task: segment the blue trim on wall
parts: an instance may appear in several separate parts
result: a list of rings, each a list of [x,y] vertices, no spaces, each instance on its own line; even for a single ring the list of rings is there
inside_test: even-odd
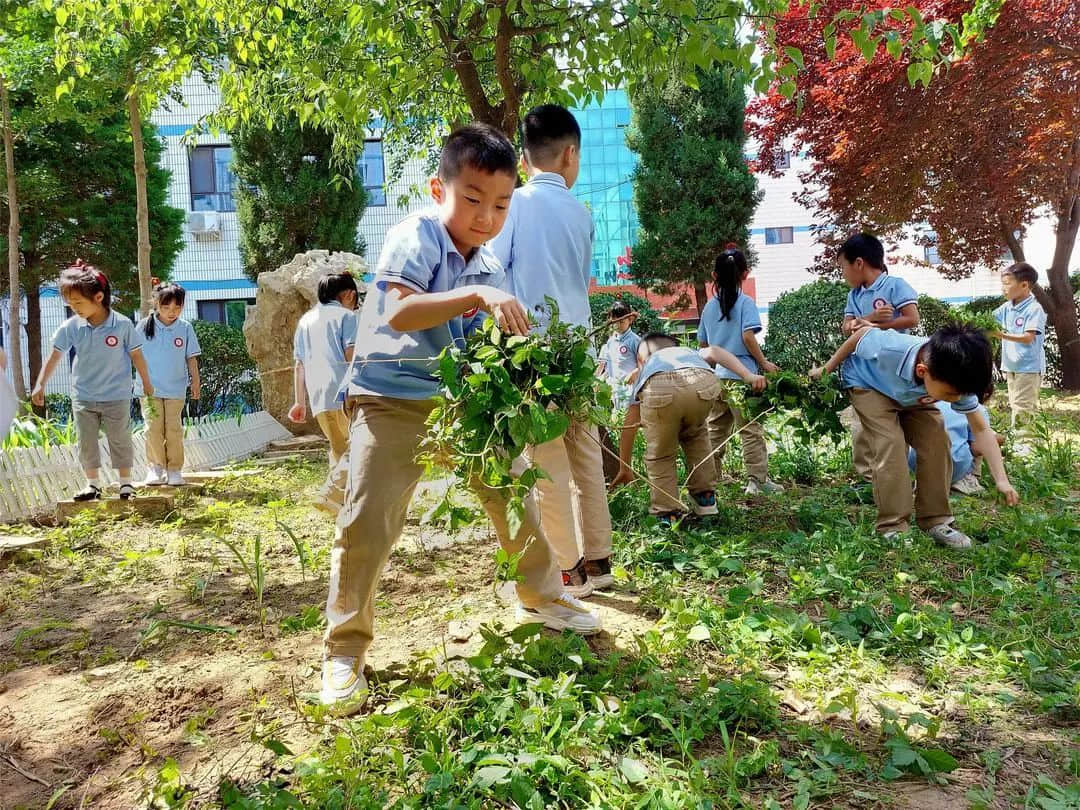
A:
[[[185,135],[192,129],[192,125],[180,124],[178,125],[161,125],[156,127],[159,135],[167,137],[181,137]]]
[[[173,279],[188,291],[202,291],[228,289],[256,289],[257,285],[249,279],[245,278],[237,279],[213,280],[185,280]]]
[[[813,226],[805,225],[798,226],[774,226],[777,227],[793,227],[793,233],[802,233],[811,232]],[[767,229],[765,228],[755,228],[750,231],[751,235],[760,236],[764,236]]]

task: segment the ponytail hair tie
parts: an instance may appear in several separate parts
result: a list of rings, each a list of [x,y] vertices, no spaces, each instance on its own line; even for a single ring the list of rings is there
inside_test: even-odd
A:
[[[151,283],[153,287],[158,287],[161,283],[160,279],[156,277],[151,277]]]

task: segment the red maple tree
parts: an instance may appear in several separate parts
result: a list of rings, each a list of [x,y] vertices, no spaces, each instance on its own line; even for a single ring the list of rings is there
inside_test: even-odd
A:
[[[1080,226],[1080,5],[1074,0],[1008,0],[984,40],[970,45],[961,58],[914,87],[909,80],[920,78],[919,66],[889,53],[910,36],[911,20],[888,19],[876,40],[855,42],[843,35],[844,23],[839,24],[833,58],[829,59],[828,26],[838,12],[855,12],[848,24],[855,31],[866,12],[887,7],[882,2],[824,0],[815,18],[796,5],[777,25],[776,48],[799,48],[804,64],[794,79],[798,89],[792,99],[784,98],[777,85],[751,105],[747,127],[758,142],[760,169],[771,171],[783,149],[806,150],[812,162],[800,200],[815,209],[824,223],[817,236],[825,244],[857,227],[868,227],[888,239],[918,234],[924,224],[932,229],[945,276],[968,276],[977,266],[996,265],[1006,247],[1016,261],[1024,260],[1023,235],[1033,220],[1047,212],[1055,219],[1056,239],[1051,267],[1038,268],[1047,285],[1035,290],[1059,336],[1064,387],[1080,390],[1080,341],[1075,300],[1067,272]],[[916,0],[914,5],[926,20],[959,21],[972,4],[961,0]]]

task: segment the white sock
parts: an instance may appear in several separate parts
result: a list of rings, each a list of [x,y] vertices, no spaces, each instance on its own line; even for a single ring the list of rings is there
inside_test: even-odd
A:
[[[96,487],[100,489],[100,481],[99,476],[95,475],[95,476],[86,475],[86,481],[88,486]]]
[[[126,476],[119,476],[119,481],[120,485],[131,484],[131,476],[130,475]]]

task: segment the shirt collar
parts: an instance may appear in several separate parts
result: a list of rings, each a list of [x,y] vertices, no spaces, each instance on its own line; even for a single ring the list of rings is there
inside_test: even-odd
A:
[[[565,190],[569,189],[563,176],[554,172],[540,172],[529,179],[529,184],[547,184],[557,186]]]
[[[163,329],[170,330],[174,328],[178,325],[180,319],[175,320],[172,324],[166,324],[162,321],[160,319],[156,313],[152,316],[156,323],[156,327]]]
[[[1030,294],[1026,298],[1015,304],[1010,301],[1009,304],[1011,309],[1015,311],[1020,311],[1027,308],[1035,298],[1034,294]]]
[[[903,355],[897,367],[896,372],[898,376],[915,384],[922,384],[915,378],[915,368],[918,355],[922,348],[929,342],[929,337],[917,343],[912,345]]]
[[[101,324],[96,327],[90,324],[89,321],[81,316],[76,316],[78,319],[80,328],[85,326],[91,329],[111,327],[114,325],[116,316],[113,310],[109,309],[107,317]]]
[[[888,276],[888,271],[884,269],[871,285],[862,287],[863,290],[870,291],[879,289],[885,282]]]

